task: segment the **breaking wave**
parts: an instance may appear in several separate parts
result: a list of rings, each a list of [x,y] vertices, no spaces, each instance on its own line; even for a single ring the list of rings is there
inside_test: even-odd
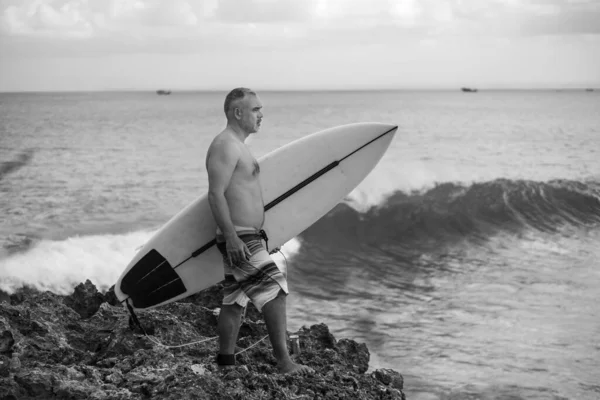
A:
[[[499,179],[494,181],[464,185],[453,183],[440,184],[426,191],[409,193],[397,191],[378,204],[365,211],[358,211],[349,204],[342,203],[296,238],[282,248],[284,256],[276,255],[276,262],[287,262],[289,258],[299,259],[299,270],[312,270],[311,265],[335,264],[344,265],[352,264],[355,257],[361,264],[366,258],[376,264],[385,262],[384,258],[391,255],[395,261],[412,260],[427,252],[467,240],[484,241],[499,232],[517,233],[530,229],[551,233],[558,232],[564,227],[594,228],[600,225],[600,184],[564,180],[544,182]],[[6,256],[0,258],[0,289],[10,293],[22,286],[30,286],[63,294],[69,293],[75,285],[89,278],[103,291],[113,284],[140,246],[152,236],[153,232],[139,231],[123,234],[77,236],[58,241],[17,234],[5,238],[2,249]]]
[[[346,204],[341,204],[301,235],[302,240],[321,245],[351,247],[362,244],[378,244],[433,245],[467,239],[484,240],[501,231],[517,233],[529,229],[552,233],[559,232],[564,226],[593,227],[600,225],[600,184],[592,182],[586,183],[564,180],[544,182],[517,180],[498,179],[491,181],[467,185],[443,183],[423,192],[406,193],[398,191],[389,196],[380,204],[364,212],[358,211]]]

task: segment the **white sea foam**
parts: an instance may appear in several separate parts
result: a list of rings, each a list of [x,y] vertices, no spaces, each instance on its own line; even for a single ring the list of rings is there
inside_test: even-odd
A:
[[[391,161],[383,159],[381,163],[377,165],[371,173],[345,198],[345,202],[360,212],[364,212],[371,207],[383,204],[388,197],[395,192],[400,191],[407,193],[424,191],[434,187],[437,182],[460,181],[459,176],[451,171],[446,171],[444,175],[423,167],[417,161],[406,165],[403,169],[399,170],[398,165]]]
[[[75,285],[89,279],[101,290],[105,290],[114,284],[122,271],[134,255],[137,248],[145,243],[151,236],[153,232],[140,231],[126,234],[111,235],[76,236],[59,241],[43,240],[27,251],[15,254],[7,258],[0,260],[0,289],[12,293],[16,289],[25,285],[31,286],[41,290],[48,290],[60,294],[70,294]]]
[[[102,291],[106,290],[116,282],[120,275],[139,249],[147,241],[152,237],[154,231],[139,231],[125,234],[111,235],[77,236],[59,241],[43,240],[33,247],[22,253],[18,253],[0,260],[0,290],[10,293],[23,286],[30,286],[40,290],[46,290],[63,295],[70,294],[76,285],[89,279]],[[276,254],[272,257],[280,265],[284,260],[284,256],[289,260],[300,249],[300,243],[298,239],[293,239],[280,248],[284,255]]]

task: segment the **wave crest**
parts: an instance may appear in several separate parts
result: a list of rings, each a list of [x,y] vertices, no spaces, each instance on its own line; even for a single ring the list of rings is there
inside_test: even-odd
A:
[[[341,204],[303,233],[302,238],[312,243],[350,247],[360,244],[384,245],[388,243],[395,245],[439,245],[441,241],[447,242],[466,239],[483,240],[500,231],[518,232],[527,228],[545,232],[558,232],[563,226],[592,227],[600,225],[600,185],[594,182],[586,183],[564,180],[542,182],[519,180],[498,179],[493,181],[472,184],[467,186],[454,183],[442,183],[422,193],[415,192],[408,194],[397,190],[382,203],[362,213],[345,204]]]

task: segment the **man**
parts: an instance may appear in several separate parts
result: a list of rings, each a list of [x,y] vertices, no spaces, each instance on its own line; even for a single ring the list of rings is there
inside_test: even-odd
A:
[[[283,373],[297,373],[306,374],[312,372],[310,368],[293,362],[287,350],[286,307],[286,298],[288,291],[286,276],[271,259],[262,242],[267,236],[261,229],[264,221],[264,206],[260,181],[260,166],[244,143],[249,135],[258,131],[263,117],[261,100],[254,92],[246,88],[235,88],[226,97],[224,107],[228,125],[212,142],[205,157],[209,181],[209,203],[218,227],[216,241],[223,256],[225,270],[224,297],[218,324],[220,348],[216,363],[223,366],[235,364],[234,350],[240,326],[242,311],[250,299],[263,314],[279,370]]]

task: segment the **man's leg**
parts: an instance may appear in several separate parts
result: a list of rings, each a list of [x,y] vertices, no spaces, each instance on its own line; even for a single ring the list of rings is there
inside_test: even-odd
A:
[[[286,296],[284,292],[280,291],[277,297],[264,305],[262,309],[271,343],[274,351],[274,355],[277,360],[279,369],[283,373],[299,373],[304,374],[314,372],[311,368],[293,362],[289,354],[287,346],[286,300]]]
[[[222,305],[218,323],[218,328],[220,349],[219,354],[224,355],[234,355],[235,347],[241,323],[241,316],[243,308],[237,304],[231,305]]]

